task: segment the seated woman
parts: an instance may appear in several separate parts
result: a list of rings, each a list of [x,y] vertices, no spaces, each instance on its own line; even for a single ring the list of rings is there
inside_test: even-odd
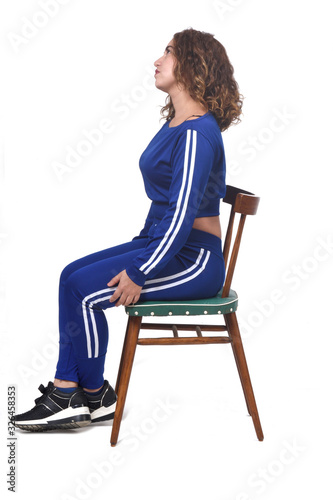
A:
[[[220,200],[225,194],[225,157],[221,132],[239,121],[243,101],[233,75],[234,71],[223,46],[210,34],[190,29],[174,34],[160,58],[155,63],[155,86],[167,94],[166,104],[162,109],[166,121],[144,151],[139,162],[147,195],[152,203],[143,229],[132,241],[86,256],[68,265],[61,274],[59,296],[59,315],[60,349],[54,382],[39,388],[42,393],[32,410],[12,418],[18,428],[33,431],[79,427],[103,420],[113,420],[117,394],[103,376],[108,340],[108,328],[104,310],[116,306],[133,304],[140,300],[186,300],[213,297],[221,288],[225,278],[219,217]]]

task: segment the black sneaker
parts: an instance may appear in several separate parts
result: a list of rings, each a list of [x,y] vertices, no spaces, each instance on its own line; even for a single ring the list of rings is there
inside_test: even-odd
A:
[[[91,423],[91,418],[86,397],[83,389],[79,387],[71,393],[66,393],[55,387],[53,383],[49,382],[46,388],[41,384],[38,389],[44,394],[35,400],[36,406],[29,411],[22,414],[13,416],[12,421],[15,426],[21,429],[29,431],[44,431],[58,429],[68,429],[86,426]]]
[[[86,394],[91,415],[91,422],[94,423],[109,420],[113,420],[115,411],[117,397],[115,392],[107,380],[105,380],[101,394],[95,395],[92,393],[86,393]]]

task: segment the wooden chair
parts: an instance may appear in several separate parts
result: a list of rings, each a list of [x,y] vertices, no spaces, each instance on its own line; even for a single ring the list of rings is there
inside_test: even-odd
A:
[[[220,343],[230,343],[233,351],[247,406],[248,411],[252,418],[258,440],[263,441],[263,434],[257,408],[237,321],[236,314],[238,299],[236,292],[230,289],[240,245],[245,220],[247,215],[255,215],[260,199],[251,193],[231,186],[227,186],[226,196],[222,201],[231,205],[228,225],[223,248],[223,254],[226,267],[226,278],[223,288],[216,297],[201,300],[179,301],[170,302],[154,301],[139,302],[133,305],[125,307],[128,319],[126,332],[115,390],[118,396],[111,436],[111,446],[115,446],[117,442],[134,358],[137,345],[172,345]],[[224,317],[225,325],[220,325],[149,323],[142,323],[142,317],[149,316],[203,316],[212,314]],[[173,336],[160,338],[139,338],[140,330],[169,330],[173,331]],[[202,331],[227,331],[227,336],[203,336]],[[179,330],[195,330],[196,336],[191,337],[179,337]],[[239,213],[236,237],[232,241],[232,236],[236,213]],[[231,260],[228,265],[229,255]]]

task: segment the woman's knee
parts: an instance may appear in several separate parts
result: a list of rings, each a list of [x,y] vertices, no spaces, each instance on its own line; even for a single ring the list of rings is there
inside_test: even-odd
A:
[[[64,283],[64,295],[65,299],[70,300],[74,298],[76,302],[86,307],[97,309],[104,309],[112,305],[108,301],[112,294],[112,291],[105,284],[105,287],[101,287],[98,281],[94,280],[94,273],[90,271],[89,266],[83,269],[78,269],[70,274]]]
[[[64,279],[63,284],[65,296],[69,293],[75,295],[78,299],[83,300],[84,296],[90,293],[87,289],[89,283],[89,279],[87,279],[81,271],[82,270],[68,269],[66,272],[66,267],[63,272],[64,274]]]
[[[68,264],[62,271],[60,275],[60,284],[65,284],[65,283],[72,274],[82,267],[79,263],[79,259]]]

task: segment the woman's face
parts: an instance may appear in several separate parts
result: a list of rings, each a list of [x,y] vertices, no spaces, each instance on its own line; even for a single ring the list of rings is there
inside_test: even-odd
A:
[[[176,60],[174,54],[174,45],[172,39],[168,44],[164,52],[163,56],[158,59],[154,64],[156,68],[155,77],[155,86],[159,89],[168,93],[172,92],[172,89],[177,87],[177,83],[173,71]]]

